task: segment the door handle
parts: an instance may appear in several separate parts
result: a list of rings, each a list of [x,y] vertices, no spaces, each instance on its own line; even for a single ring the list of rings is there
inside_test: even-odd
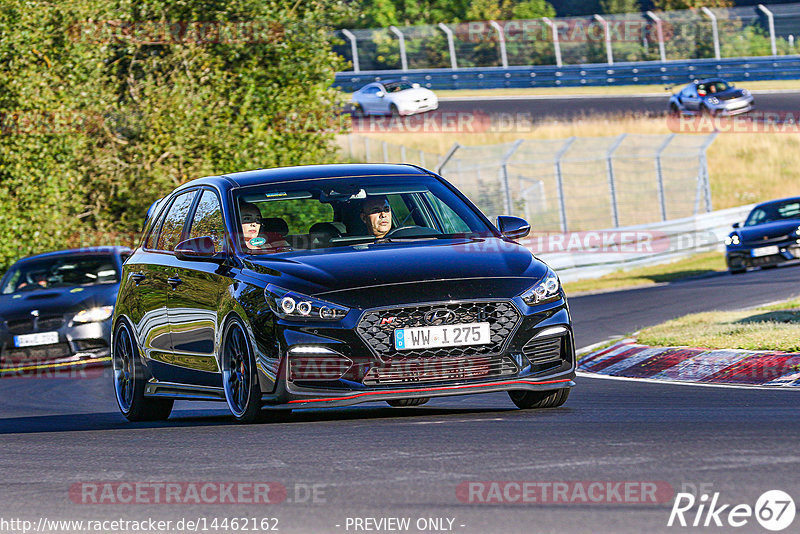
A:
[[[183,282],[182,281],[179,277],[175,276],[170,278],[167,281],[170,286],[171,286],[173,290],[177,288],[177,286],[181,284]]]
[[[146,276],[143,272],[139,272],[137,273],[132,273],[131,276],[137,286],[146,278]]]

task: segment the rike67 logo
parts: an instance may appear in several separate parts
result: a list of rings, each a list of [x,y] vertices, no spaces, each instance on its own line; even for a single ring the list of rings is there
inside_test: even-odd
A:
[[[706,527],[713,526],[738,528],[750,524],[753,518],[764,528],[771,531],[782,531],[791,525],[795,517],[796,511],[794,500],[786,492],[779,490],[771,490],[762,494],[756,501],[755,506],[747,504],[738,504],[734,505],[721,502],[719,491],[710,496],[704,492],[698,499],[692,493],[678,493],[672,507],[667,526],[681,526]]]

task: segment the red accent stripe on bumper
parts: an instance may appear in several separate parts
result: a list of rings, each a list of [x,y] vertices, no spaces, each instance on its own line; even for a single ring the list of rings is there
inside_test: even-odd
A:
[[[288,404],[297,403],[324,402],[348,400],[364,396],[392,394],[399,393],[409,393],[439,391],[455,390],[473,388],[480,388],[525,383],[523,384],[537,385],[552,384],[570,382],[572,379],[559,379],[561,380],[543,381],[538,381],[520,380],[496,382],[492,383],[452,386],[433,388],[423,388],[396,390],[380,391],[363,392],[353,395],[341,397],[290,400]]]

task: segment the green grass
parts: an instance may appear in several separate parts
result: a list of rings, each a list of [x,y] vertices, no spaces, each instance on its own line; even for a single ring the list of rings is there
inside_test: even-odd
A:
[[[800,300],[791,300],[775,305],[761,307],[753,310],[725,312],[714,311],[687,315],[643,330],[636,336],[638,343],[653,346],[685,346],[714,349],[772,350],[790,352],[800,352]]]
[[[615,272],[599,278],[582,280],[564,284],[564,288],[567,294],[594,291],[619,289],[645,286],[714,273],[726,271],[724,254],[720,252],[710,252],[695,255],[675,262]]]

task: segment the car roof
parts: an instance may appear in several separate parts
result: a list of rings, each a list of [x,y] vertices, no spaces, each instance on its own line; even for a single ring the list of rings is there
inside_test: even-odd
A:
[[[763,207],[777,204],[781,204],[787,202],[800,202],[800,197],[788,197],[780,199],[776,199],[760,203],[756,205],[753,209],[761,208]]]
[[[20,259],[18,262],[25,262],[34,260],[38,260],[57,257],[61,256],[78,255],[116,254],[120,254],[126,252],[130,252],[131,248],[124,246],[96,246],[92,247],[88,247],[55,251],[29,256]]]
[[[243,187],[265,183],[272,183],[319,178],[336,178],[382,176],[405,176],[412,175],[429,176],[430,173],[419,167],[408,164],[369,164],[331,164],[285,167],[253,170],[202,178],[190,181],[178,189],[182,189],[198,185],[214,185],[218,187],[226,183],[230,186],[237,187]]]

